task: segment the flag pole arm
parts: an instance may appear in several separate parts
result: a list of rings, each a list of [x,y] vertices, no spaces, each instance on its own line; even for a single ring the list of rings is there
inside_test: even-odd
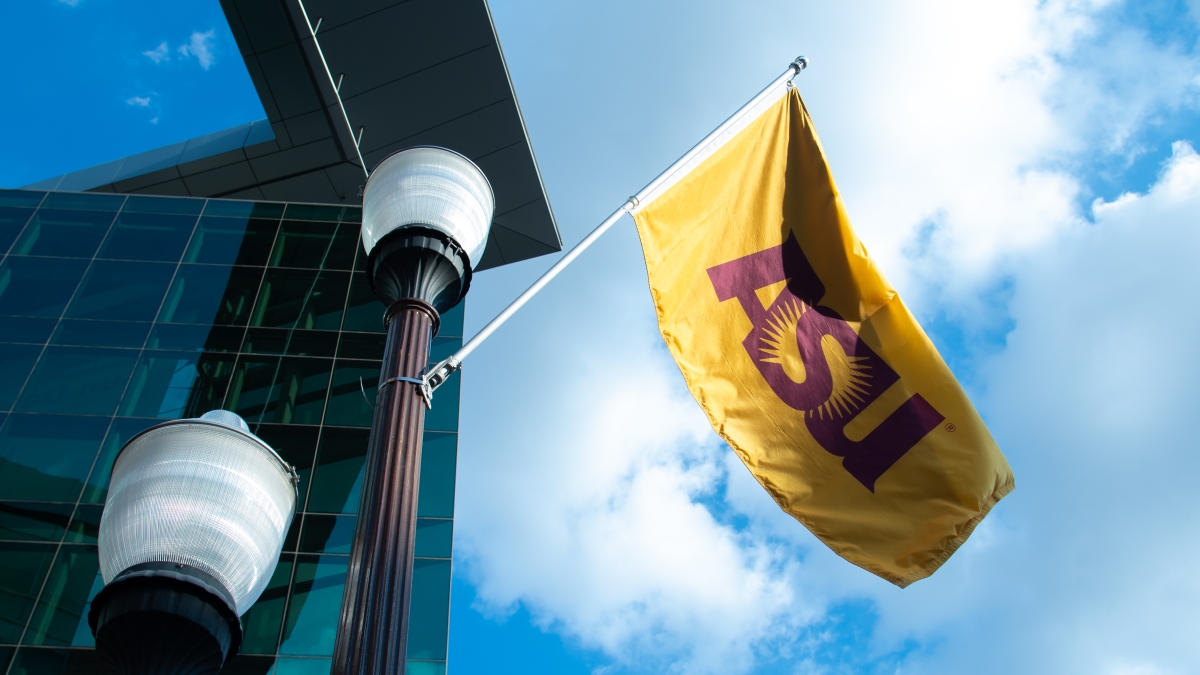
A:
[[[672,177],[676,171],[705,149],[710,141],[738,122],[745,113],[753,108],[779,86],[791,80],[808,66],[808,58],[801,56],[795,59],[782,74],[745,105],[635,195],[631,197],[558,261],[498,315],[451,356],[429,368],[424,378],[423,392],[428,400],[433,390],[439,386],[455,371],[461,368],[462,361],[564,269],[606,232],[623,216],[637,208],[641,200],[664,182]]]

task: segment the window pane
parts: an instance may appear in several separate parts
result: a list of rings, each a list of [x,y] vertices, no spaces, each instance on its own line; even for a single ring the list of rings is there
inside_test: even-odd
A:
[[[9,189],[0,189],[0,205],[11,207],[24,207],[33,208],[38,206],[46,195],[46,192]]]
[[[8,675],[106,675],[95,650],[91,649],[80,649],[58,648],[54,649],[25,647],[18,650]]]
[[[64,541],[74,543],[96,544],[98,540],[98,530],[103,506],[95,505],[79,505],[75,510]]]
[[[271,203],[230,200],[211,199],[207,202],[204,212],[204,216],[242,217],[279,220],[283,214],[285,205],[281,203]]]
[[[16,257],[10,255],[0,266],[0,314],[58,318],[73,294],[88,265],[87,260],[47,259]]]
[[[407,660],[405,674],[408,675],[446,675],[446,661],[427,661]]]
[[[125,212],[120,213],[96,256],[109,259],[179,262],[197,219],[197,215],[168,215],[153,213],[131,213]]]
[[[348,273],[272,269],[267,271],[252,314],[251,325],[265,327],[337,330],[341,324],[349,277]]]
[[[418,518],[415,548],[415,556],[430,558],[450,558],[452,554],[453,521],[449,520],[422,518]]]
[[[359,242],[359,226],[353,223],[319,222],[284,220],[275,241],[275,250],[271,252],[271,267],[296,267],[310,269],[350,269],[354,263],[354,250]]]
[[[324,205],[300,204],[288,204],[286,210],[285,217],[290,220],[339,222],[346,211],[345,207]]]
[[[374,411],[372,407],[376,403],[377,387],[380,373],[381,363],[377,361],[356,361],[338,360],[335,365],[332,381],[329,391],[329,401],[324,422],[329,425],[371,427]]]
[[[360,226],[356,224],[345,224],[283,220],[270,260],[269,266],[316,269],[350,269],[353,264]]]
[[[28,412],[55,412],[96,415],[113,415],[137,358],[138,351],[81,347],[63,347],[51,346],[46,348],[16,405],[16,409]]]
[[[174,197],[143,196],[133,195],[128,198],[122,210],[125,213],[175,214],[198,215],[205,208],[205,199],[197,199]]]
[[[457,337],[448,338],[442,337],[435,337],[432,341],[430,347],[429,361],[431,364],[440,362],[462,347],[462,339]]]
[[[121,448],[130,438],[143,430],[161,422],[157,419],[136,419],[118,418],[113,420],[90,475],[89,475],[80,502],[98,504],[103,503],[106,497],[111,475],[111,470],[117,454]]]
[[[457,439],[457,434],[426,432],[423,438],[422,458],[418,499],[418,516],[438,518],[453,518]]]
[[[261,439],[273,448],[282,458],[296,469],[299,479],[297,487],[299,498],[297,511],[302,510],[304,500],[306,495],[316,452],[319,426],[260,424],[254,432]],[[297,514],[296,522],[300,520]]]
[[[24,255],[85,258],[92,257],[108,231],[116,212],[59,210],[43,208],[38,211],[14,245],[9,254]]]
[[[52,344],[67,345],[113,347],[140,349],[144,344],[151,325],[149,322],[142,322],[64,319],[59,324],[50,341]]]
[[[319,424],[324,406],[332,360],[300,357],[264,357],[243,355],[238,361],[225,407],[236,412],[249,422],[268,422],[282,424]]]
[[[386,341],[386,333],[347,333],[342,333],[338,348],[338,356],[342,358],[363,359],[381,361],[383,357]]]
[[[0,255],[6,253],[33,213],[33,209],[27,208],[0,207]]]
[[[146,349],[165,349],[216,352],[236,352],[239,348],[245,331],[242,327],[172,324],[155,324],[146,345]]]
[[[324,331],[293,329],[251,328],[247,331],[242,351],[253,353],[268,353],[304,356],[319,356],[332,357],[336,351],[339,334],[335,331]]]
[[[274,383],[279,370],[279,357],[251,355],[242,355],[238,359],[227,395],[223,405],[224,409],[235,412],[248,422],[260,422],[264,407],[272,392]]]
[[[451,562],[447,560],[414,559],[407,657],[418,659],[445,659],[448,630],[451,571]]]
[[[265,265],[269,257],[279,225],[278,219],[207,217],[201,219],[184,255],[183,262],[231,265]]]
[[[356,516],[307,515],[304,522],[304,527],[300,539],[299,550],[303,552],[320,553],[350,553],[355,528]]]
[[[45,344],[56,326],[57,319],[24,317],[0,316],[0,341],[18,343]]]
[[[43,348],[36,345],[10,344],[0,344],[0,410],[10,410]]]
[[[87,611],[94,596],[104,585],[100,573],[97,550],[96,546],[64,545],[60,550],[46,581],[23,640],[23,644],[57,646],[94,646],[94,642],[87,620]]]
[[[294,556],[287,554],[282,555],[266,588],[256,602],[242,617],[244,635],[240,652],[248,654],[274,654],[278,645],[288,587],[291,578],[294,562]]]
[[[131,417],[152,417],[168,419],[196,417],[221,406],[232,373],[235,356],[231,354],[206,354],[195,352],[146,351],[142,353],[128,386],[118,414]]]
[[[284,541],[281,550],[292,552],[296,551],[303,519],[302,514],[297,513],[293,519],[284,538]]]
[[[262,268],[197,265],[180,265],[158,319],[161,322],[201,324],[206,325],[245,325],[262,276]]]
[[[367,280],[365,273],[355,271],[351,284],[348,298],[346,303],[345,316],[342,330],[347,331],[386,333],[383,323],[383,314],[386,308],[376,297]]]
[[[154,318],[175,270],[172,264],[97,260],[92,263],[66,313],[66,317],[132,321],[150,321]]]
[[[332,660],[328,658],[290,658],[282,657],[277,660],[275,669],[271,675],[327,675],[331,672]]]
[[[115,212],[119,210],[126,199],[126,195],[87,193],[61,192],[49,192],[40,206],[44,209],[63,209],[109,211]]]
[[[0,433],[0,499],[73,502],[77,499],[93,463],[109,422],[107,418],[55,415],[30,415],[14,414],[9,417]]]
[[[306,507],[307,511],[330,513],[356,513],[358,508],[363,466],[368,445],[369,429],[343,429],[326,427],[323,431],[313,475],[313,483]]]
[[[295,576],[291,590],[282,642],[278,652],[282,654],[317,655],[332,655],[342,598],[347,564],[347,556],[297,556]]]
[[[0,502],[0,539],[12,541],[58,542],[62,537],[73,508],[72,504],[37,503],[33,502]]]
[[[48,570],[56,548],[55,544],[9,543],[0,543],[0,643],[16,644],[33,607],[34,601]]]
[[[465,309],[465,300],[440,316],[441,321],[438,336],[443,338],[448,337],[463,337],[463,325]]]
[[[434,392],[432,408],[426,411],[425,429],[432,430],[453,432],[458,431],[461,378],[461,371],[456,371]]]

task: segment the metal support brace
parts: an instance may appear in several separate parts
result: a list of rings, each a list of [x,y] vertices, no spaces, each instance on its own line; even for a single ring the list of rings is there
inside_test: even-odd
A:
[[[360,146],[361,132],[356,136],[340,94],[340,88],[344,74],[335,81],[321,48],[316,32],[324,18],[320,16],[315,27],[309,18],[303,0],[296,0],[305,21],[330,84],[333,88],[334,94],[344,122],[354,144],[354,148],[365,177],[369,177],[369,173],[362,155]]]

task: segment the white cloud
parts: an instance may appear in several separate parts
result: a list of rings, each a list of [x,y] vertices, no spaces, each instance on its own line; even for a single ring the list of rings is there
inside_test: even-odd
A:
[[[832,4],[748,3],[732,14],[721,3],[693,3],[684,11],[620,4],[591,11],[583,33],[553,3],[520,10],[539,19],[526,29],[496,13],[504,43],[566,240],[572,241],[700,135],[749,90],[728,74],[776,63],[800,43],[817,58],[798,82],[818,126],[857,230],[912,306],[954,314],[967,331],[995,318],[977,296],[1001,281],[1014,289],[1008,310],[1016,324],[1003,352],[980,363],[979,406],[1015,466],[1018,486],[935,577],[900,592],[834,556],[773,504],[735,458],[719,449],[656,336],[636,241],[627,228],[608,235],[467,362],[455,544],[486,611],[501,615],[520,602],[543,625],[638,671],[737,672],[783,657],[803,672],[843,671],[812,651],[838,637],[820,626],[825,608],[848,599],[870,599],[880,619],[863,662],[921,642],[905,659],[904,672],[1188,672],[1200,666],[1188,646],[1200,594],[1189,567],[1199,548],[1178,534],[1200,529],[1200,512],[1186,500],[1200,466],[1185,420],[1197,399],[1200,364],[1187,341],[1200,330],[1188,303],[1199,279],[1200,158],[1180,144],[1153,190],[1083,208],[1091,158],[1134,157],[1142,130],[1161,112],[1194,109],[1198,68],[1187,51],[1114,24],[1115,3],[1021,1],[981,5],[935,0],[892,5],[864,1]],[[472,291],[471,317],[489,318],[544,263],[528,263],[485,273]],[[564,76],[594,59],[619,65],[580,82]],[[631,39],[615,47],[608,36],[626,29]],[[1111,47],[1121,59],[1099,58]]]
[[[876,597],[892,640],[915,634],[942,640],[940,650],[909,663],[909,672],[1076,672],[1193,673],[1200,665],[1191,646],[1200,586],[1192,571],[1200,546],[1188,533],[1200,530],[1200,511],[1190,502],[1200,465],[1195,436],[1189,424],[1200,396],[1200,358],[1193,346],[1200,322],[1188,299],[1200,282],[1200,222],[1200,160],[1190,146],[1179,143],[1158,182],[1147,194],[1132,194],[1094,207],[1095,225],[1061,234],[1021,265],[1011,308],[1017,324],[1004,351],[987,365],[989,392],[979,403],[1015,468],[1019,488],[996,513],[997,544],[948,564],[943,583],[927,585],[911,595]]]
[[[540,620],[623,662],[634,654],[640,663],[670,664],[686,672],[738,672],[751,663],[755,650],[803,621],[788,580],[796,568],[768,547],[745,539],[716,520],[696,499],[708,498],[724,473],[723,452],[712,437],[707,422],[655,349],[645,322],[629,322],[627,337],[598,344],[584,333],[541,354],[552,363],[571,363],[569,386],[523,393],[522,404],[541,411],[537,426],[503,429],[504,451],[469,452],[470,469],[460,472],[459,493],[503,508],[476,511],[459,541],[459,553],[488,614],[503,615],[520,601]],[[565,374],[552,364],[543,373],[547,378]]]
[[[126,104],[135,107],[149,107],[152,101],[150,97],[133,96],[125,100]]]
[[[164,41],[153,49],[145,51],[142,54],[147,57],[153,62],[157,64],[170,60],[168,44]]]
[[[194,31],[191,35],[189,43],[178,47],[179,52],[184,58],[194,57],[203,70],[208,70],[214,62],[213,46],[215,35],[215,29],[204,32]]]

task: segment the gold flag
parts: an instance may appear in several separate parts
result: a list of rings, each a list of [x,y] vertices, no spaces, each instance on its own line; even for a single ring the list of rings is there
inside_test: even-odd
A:
[[[635,213],[661,332],[691,391],[717,431],[776,502],[843,558],[901,587],[930,575],[960,546],[995,503],[1015,487],[1011,469],[975,409],[925,333],[876,266],[850,226],[810,118],[796,90],[790,90],[741,131]]]

